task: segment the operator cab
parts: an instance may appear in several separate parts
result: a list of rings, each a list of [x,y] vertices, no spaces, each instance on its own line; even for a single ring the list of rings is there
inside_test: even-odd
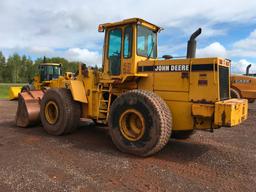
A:
[[[61,74],[61,64],[53,63],[42,63],[44,64],[40,64],[39,67],[40,82],[50,81],[55,79],[59,79],[58,78]]]
[[[153,59],[157,59],[157,34],[161,28],[142,19],[136,18],[132,18],[120,22],[101,24],[98,30],[100,33],[105,31],[104,54],[103,63],[104,73],[109,75],[113,78],[117,78],[126,75],[135,75],[137,72],[137,62],[142,60]]]

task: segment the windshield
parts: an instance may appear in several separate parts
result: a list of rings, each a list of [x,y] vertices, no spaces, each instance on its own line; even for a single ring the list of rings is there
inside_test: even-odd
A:
[[[157,47],[156,38],[157,36],[156,32],[155,32],[151,30],[146,27],[139,25],[137,27],[137,55],[146,57],[155,58],[157,57]]]
[[[60,76],[61,70],[60,66],[53,66],[47,65],[49,66],[45,65],[47,66],[42,66],[40,67],[40,71],[41,81],[49,81],[55,79],[56,79]]]

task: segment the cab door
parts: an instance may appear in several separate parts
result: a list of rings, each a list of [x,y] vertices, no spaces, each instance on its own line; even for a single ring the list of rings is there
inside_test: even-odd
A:
[[[132,25],[128,25],[123,28],[124,37],[123,40],[123,49],[122,66],[122,74],[131,74],[132,72],[132,57],[133,49],[132,51],[133,39],[133,27]]]
[[[116,76],[120,75],[121,71],[121,59],[122,41],[122,29],[120,28],[114,28],[109,31],[109,44],[107,56],[109,64],[109,69],[110,75]]]

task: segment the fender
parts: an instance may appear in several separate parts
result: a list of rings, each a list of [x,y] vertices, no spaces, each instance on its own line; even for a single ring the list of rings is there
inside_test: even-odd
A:
[[[83,103],[88,103],[87,97],[86,96],[86,92],[83,82],[78,80],[69,80],[66,84],[70,90],[72,94],[73,99],[76,101]]]

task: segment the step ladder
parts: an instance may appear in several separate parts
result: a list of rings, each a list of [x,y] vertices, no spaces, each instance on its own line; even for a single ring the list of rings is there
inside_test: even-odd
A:
[[[99,94],[99,101],[98,105],[99,107],[97,119],[97,123],[101,123],[105,124],[109,121],[108,120],[110,109],[111,102],[112,90],[112,85],[113,84],[109,83],[104,88],[103,84],[99,84],[98,86]],[[106,93],[108,93],[108,98],[104,98],[103,95]]]

